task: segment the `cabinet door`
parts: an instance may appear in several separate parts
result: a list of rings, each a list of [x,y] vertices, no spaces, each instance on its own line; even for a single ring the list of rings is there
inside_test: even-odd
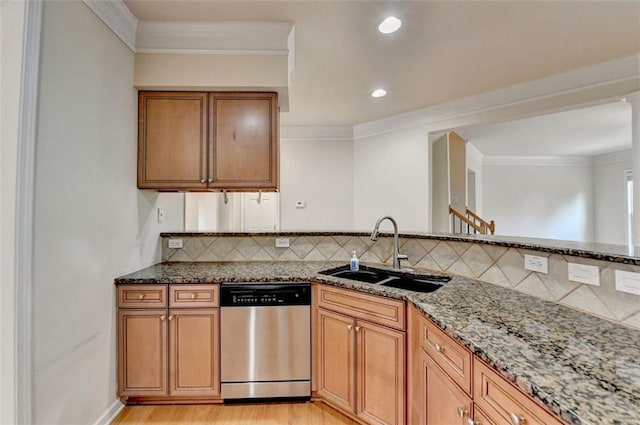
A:
[[[317,336],[318,394],[332,404],[347,411],[355,412],[355,339],[354,335],[355,323],[354,319],[340,314],[318,309],[317,324],[318,328]]]
[[[358,321],[355,328],[357,337],[357,416],[371,424],[390,424],[399,425],[405,423],[405,333],[362,321]]]
[[[424,411],[425,425],[467,425],[472,411],[472,403],[471,398],[461,391],[455,383],[449,378],[445,374],[428,355],[421,350],[420,355],[423,367],[423,381],[425,398]]]
[[[192,188],[205,188],[207,184],[207,94],[191,92],[139,92],[138,166],[138,187],[154,189]]]
[[[191,396],[216,396],[220,395],[219,346],[219,309],[169,310],[169,332],[170,362],[169,369],[170,395]]]
[[[213,182],[210,187],[231,189],[236,188],[277,189],[278,185],[277,95],[273,93],[210,93],[210,132],[213,153],[210,157]]]
[[[120,396],[156,396],[167,395],[167,310],[119,310],[118,315],[118,324],[119,388],[118,392]]]

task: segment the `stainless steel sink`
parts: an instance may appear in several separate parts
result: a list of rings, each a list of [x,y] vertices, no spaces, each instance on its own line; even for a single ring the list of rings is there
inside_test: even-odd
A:
[[[417,275],[371,268],[363,265],[359,271],[351,271],[348,265],[337,268],[321,271],[320,274],[375,284],[382,286],[390,287],[424,293],[433,292],[440,288],[452,278],[447,276],[424,274]]]

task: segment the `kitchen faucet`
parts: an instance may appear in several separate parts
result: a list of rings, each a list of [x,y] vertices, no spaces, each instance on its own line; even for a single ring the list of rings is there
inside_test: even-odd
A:
[[[390,216],[381,216],[377,221],[374,228],[370,238],[372,241],[376,241],[378,239],[378,235],[379,229],[381,222],[387,219],[391,221],[393,225],[394,229],[394,240],[393,263],[393,269],[401,269],[400,260],[408,259],[408,256],[406,255],[399,254],[399,242],[398,229],[396,221]]]

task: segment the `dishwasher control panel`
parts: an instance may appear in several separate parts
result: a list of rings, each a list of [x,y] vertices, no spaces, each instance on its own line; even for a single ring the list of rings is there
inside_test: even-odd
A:
[[[264,306],[299,305],[310,305],[311,299],[311,290],[310,283],[278,283],[258,284],[253,283],[249,284],[225,284],[221,285],[220,302],[221,307],[240,307],[245,306],[249,307]]]

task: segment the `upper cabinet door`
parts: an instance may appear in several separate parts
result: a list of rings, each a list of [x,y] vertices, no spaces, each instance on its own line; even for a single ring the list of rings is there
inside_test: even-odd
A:
[[[210,157],[209,167],[211,176],[209,187],[224,189],[278,189],[278,122],[277,93],[210,93],[210,127],[211,149],[213,153]]]
[[[138,187],[153,189],[194,189],[207,187],[207,93],[187,92],[141,92],[139,94],[138,174]]]

